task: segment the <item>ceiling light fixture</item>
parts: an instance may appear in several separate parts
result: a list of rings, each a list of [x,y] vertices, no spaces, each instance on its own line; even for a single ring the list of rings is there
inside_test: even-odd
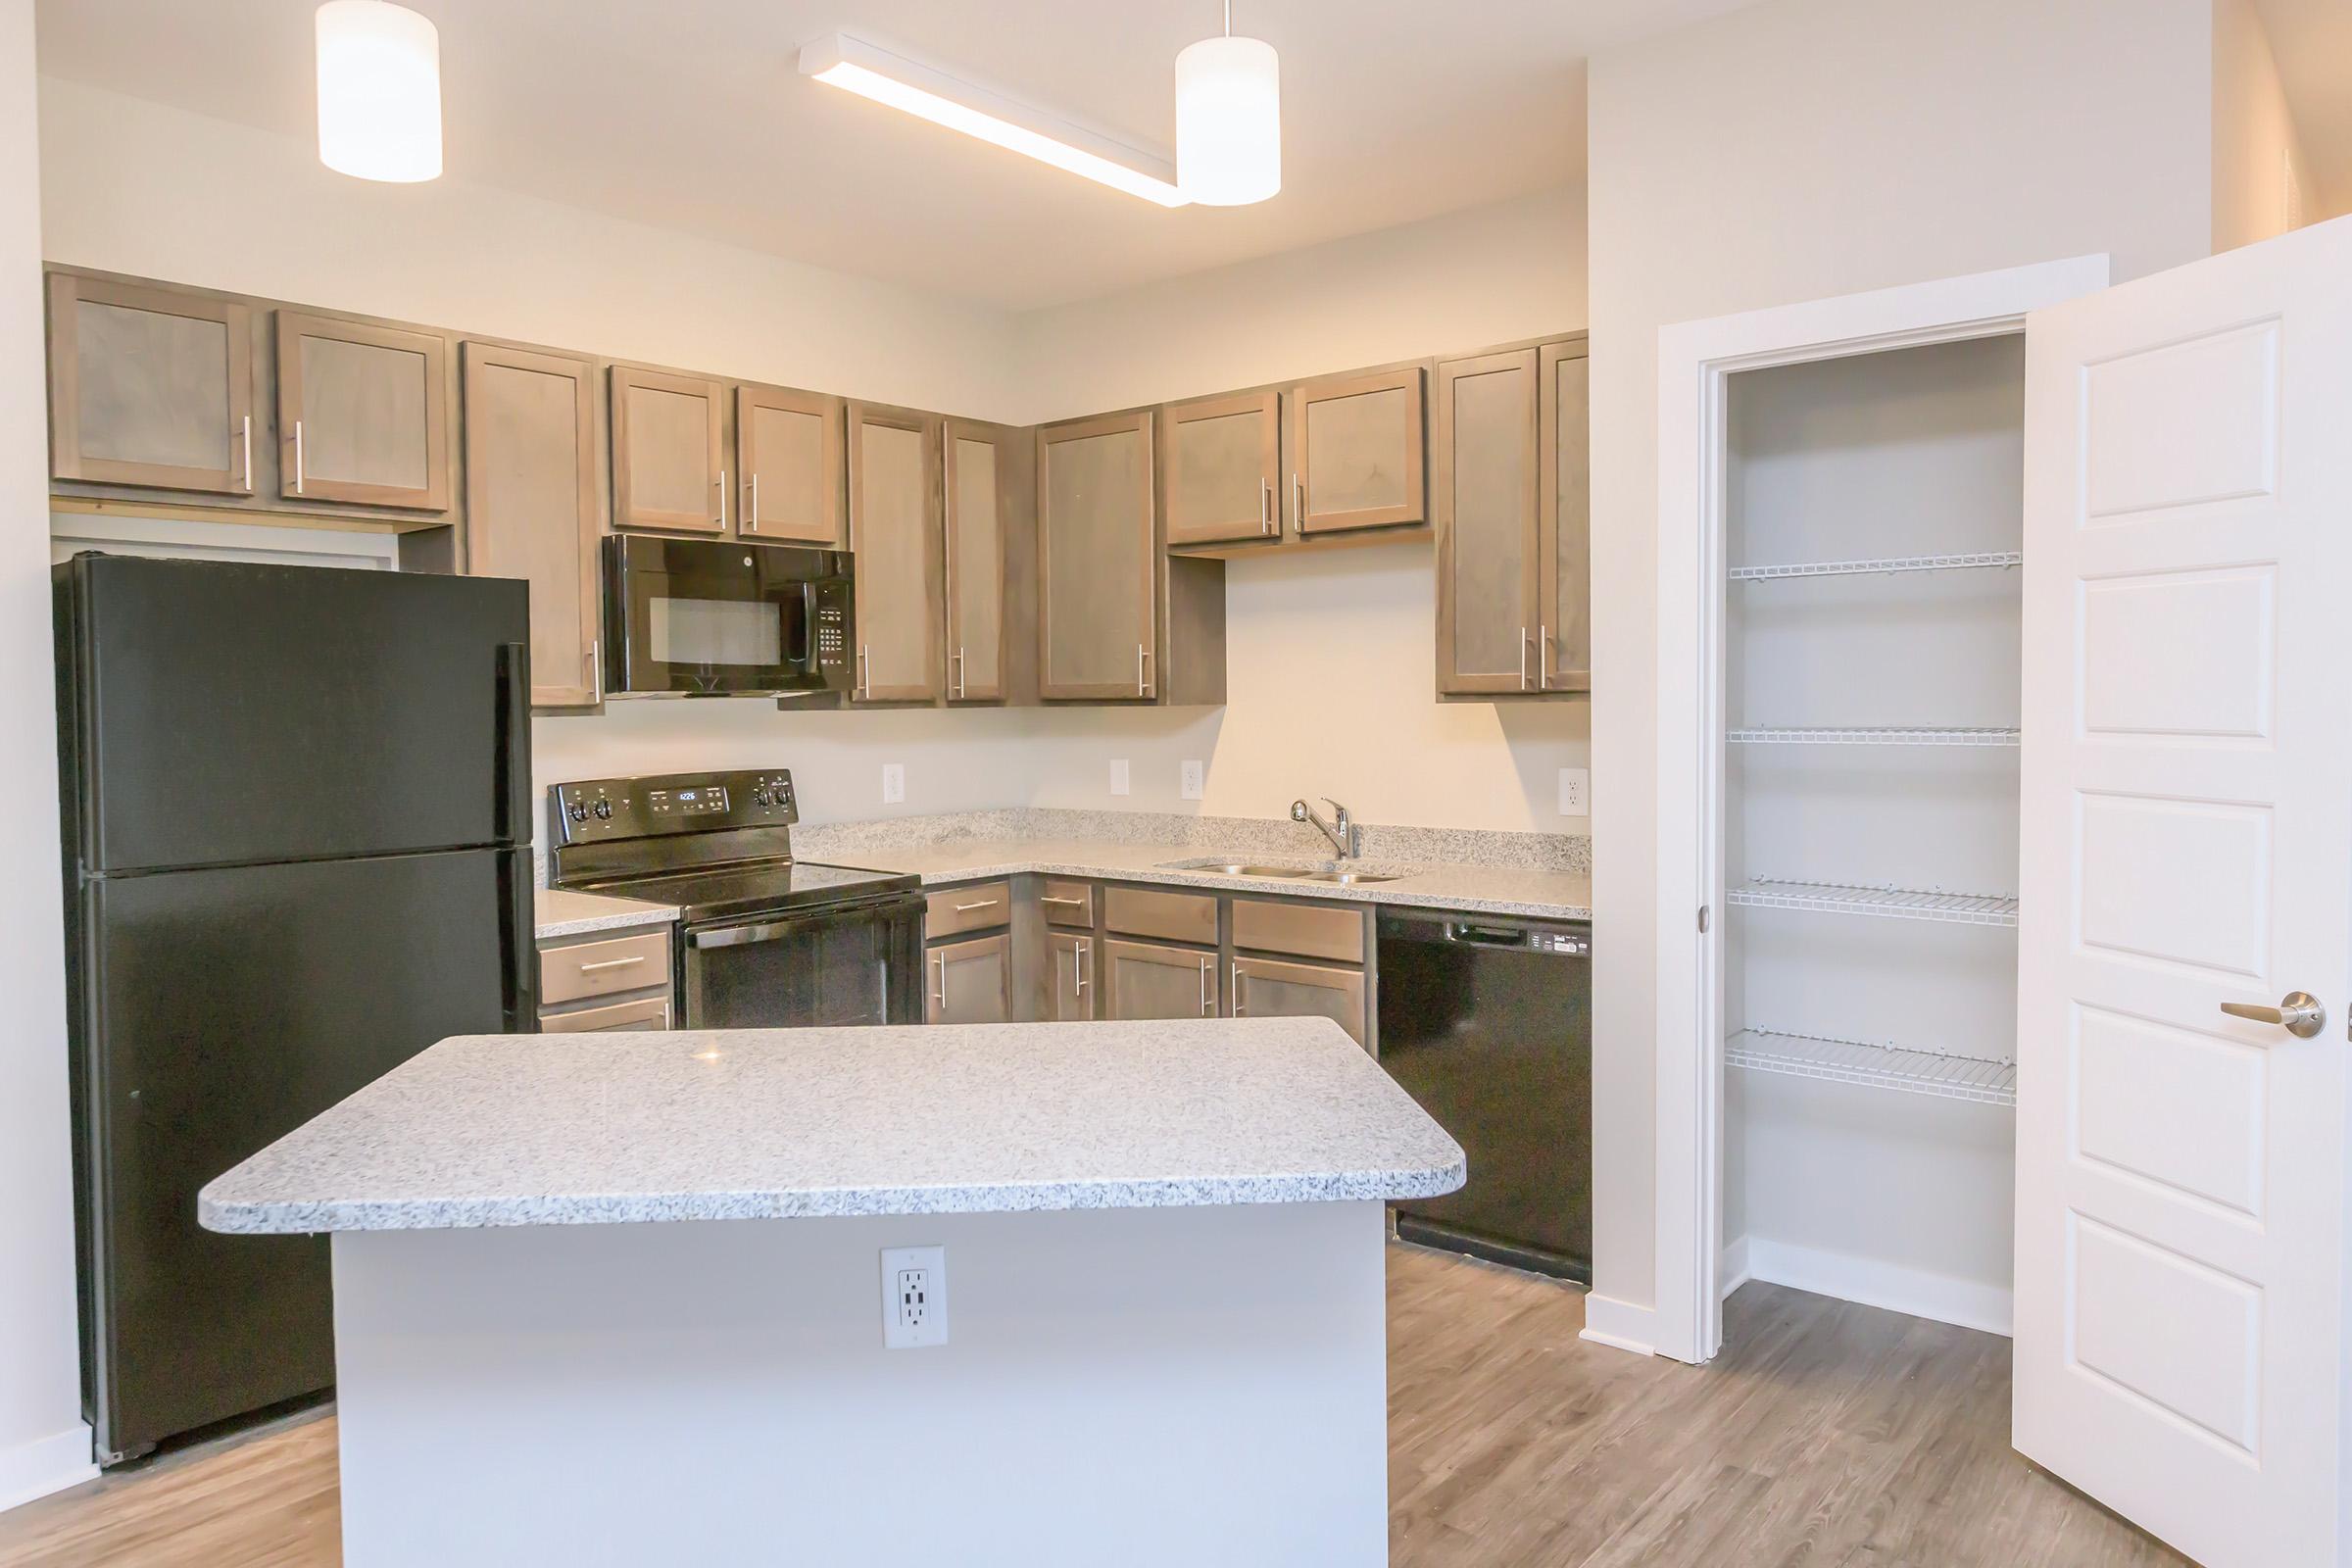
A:
[[[328,168],[360,178],[389,182],[417,182],[437,178],[442,171],[441,112],[437,29],[432,22],[413,10],[381,0],[328,0],[315,13],[319,157]]]
[[[1179,52],[1175,69],[1178,182],[1188,198],[1202,205],[1237,206],[1268,200],[1281,189],[1281,135],[1278,52],[1260,39],[1232,35],[1232,0],[1225,0],[1225,35],[1198,41]]]
[[[1177,186],[1175,165],[1162,155],[1132,145],[989,88],[983,87],[846,33],[834,33],[802,46],[798,60],[802,74],[930,122],[1166,207],[1184,206],[1193,198]]]

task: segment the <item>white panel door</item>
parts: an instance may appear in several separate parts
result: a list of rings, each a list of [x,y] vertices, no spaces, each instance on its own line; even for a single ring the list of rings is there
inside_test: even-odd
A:
[[[2026,599],[2014,1441],[2025,1454],[2212,1568],[2292,1568],[2344,1563],[2347,1018],[2352,1012],[2352,267],[2351,219],[2034,313],[2028,328]],[[2223,1012],[2223,1004],[2273,1007],[2298,990],[2320,998],[2328,1018],[2311,1036]]]

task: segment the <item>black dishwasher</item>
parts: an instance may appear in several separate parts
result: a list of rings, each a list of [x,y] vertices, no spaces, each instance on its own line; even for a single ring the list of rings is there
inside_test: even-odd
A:
[[[1378,1045],[1382,1066],[1465,1149],[1468,1183],[1453,1194],[1394,1204],[1400,1238],[1584,1283],[1592,1278],[1591,932],[1587,924],[1387,908],[1378,915]]]

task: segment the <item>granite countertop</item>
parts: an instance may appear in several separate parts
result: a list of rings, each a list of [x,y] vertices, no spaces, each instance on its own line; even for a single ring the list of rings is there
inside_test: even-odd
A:
[[[204,1187],[197,1201],[201,1224],[220,1233],[250,1234],[1353,1200],[1437,1196],[1461,1186],[1463,1152],[1336,1023],[1322,1017],[453,1038],[442,1042]]]
[[[1486,913],[1580,920],[1592,919],[1590,875],[1575,872],[1468,863],[1363,859],[1363,869],[1405,871],[1395,881],[1343,885],[1289,878],[1250,878],[1168,867],[1164,862],[1207,858],[1200,847],[1089,839],[956,839],[904,846],[870,843],[829,851],[821,858],[880,870],[917,873],[927,885],[1025,873],[1135,881],[1328,900],[1445,908]],[[1291,854],[1250,852],[1240,858],[1281,864],[1322,864],[1326,861]]]
[[[634,900],[540,887],[534,895],[535,936],[540,940],[572,935],[672,923],[679,912],[674,906]]]

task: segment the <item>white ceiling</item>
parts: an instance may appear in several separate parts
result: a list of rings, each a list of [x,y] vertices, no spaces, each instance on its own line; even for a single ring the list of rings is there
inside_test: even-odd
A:
[[[2255,0],[2255,8],[2268,31],[2289,108],[2310,164],[2306,207],[2313,216],[2352,211],[2352,0]]]
[[[798,75],[798,43],[838,27],[858,32],[1137,142],[1172,143],[1172,59],[1183,45],[1219,28],[1219,0],[408,0],[441,28],[447,175],[682,230],[766,252],[1023,310],[1062,302],[1581,180],[1585,154],[1583,60],[1597,45],[1737,8],[1741,0],[1240,0],[1234,29],[1269,39],[1282,53],[1286,187],[1256,208],[1165,210],[968,140]],[[43,73],[305,138],[315,134],[309,0],[38,0],[38,46]]]

